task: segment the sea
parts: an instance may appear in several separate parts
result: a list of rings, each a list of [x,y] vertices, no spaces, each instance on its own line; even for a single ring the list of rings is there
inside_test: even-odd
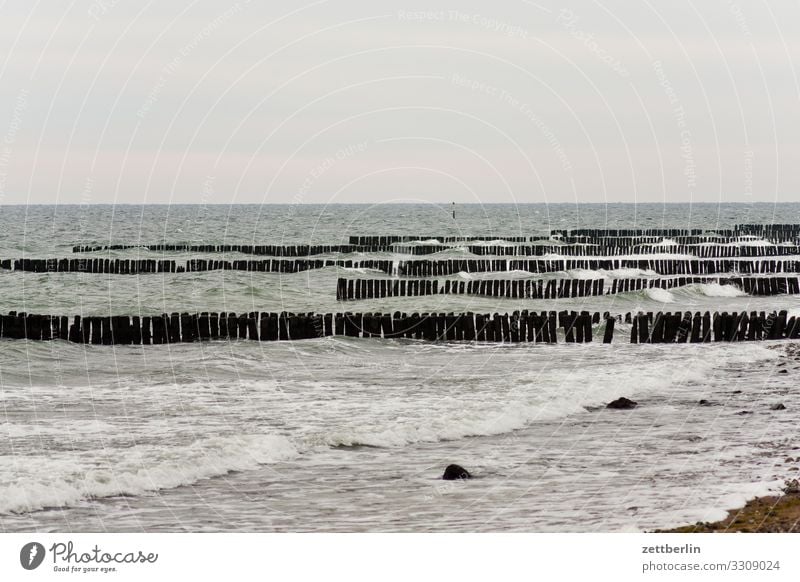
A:
[[[290,342],[221,341],[153,346],[85,345],[58,341],[0,340],[0,531],[71,532],[397,532],[633,532],[720,519],[750,498],[776,491],[800,469],[800,348],[793,341],[654,345],[628,344],[629,327],[621,323],[612,344],[499,344],[331,337]],[[800,223],[800,204],[594,204],[456,205],[447,204],[347,205],[170,205],[0,206],[0,258],[70,258],[75,245],[138,244],[144,247],[82,255],[117,258],[188,258],[253,259],[252,255],[152,252],[145,246],[156,243],[231,244],[347,244],[351,235],[468,236],[531,236],[562,228],[700,228],[710,232],[740,223]],[[550,300],[525,300],[447,295],[336,302],[336,277],[390,277],[382,272],[331,267],[292,274],[233,271],[128,275],[0,271],[0,311],[78,315],[155,315],[179,311],[384,311],[444,311],[585,310],[605,312],[786,310],[800,316],[799,296],[750,297],[733,286],[693,285],[671,290],[652,289],[613,296]],[[571,271],[552,275],[561,278],[656,276],[652,271]],[[322,256],[326,258],[404,260],[410,256],[388,252]],[[450,462],[467,468],[474,478],[454,483],[440,478]],[[457,273],[451,279],[541,276],[521,271],[495,274]],[[634,410],[606,410],[605,403],[623,396],[639,402]],[[455,244],[433,257],[471,257],[466,247]]]

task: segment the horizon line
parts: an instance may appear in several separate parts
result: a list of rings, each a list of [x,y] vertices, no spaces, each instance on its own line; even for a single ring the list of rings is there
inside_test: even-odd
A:
[[[551,205],[588,206],[623,205],[658,205],[662,206],[683,205],[722,205],[726,204],[749,205],[758,204],[767,205],[800,204],[800,199],[796,201],[733,201],[707,202],[697,201],[643,202],[636,201],[594,202],[489,202],[485,203],[475,202],[389,202],[382,203],[368,202],[327,202],[309,203],[287,202],[233,202],[229,203],[189,202],[100,202],[94,203],[56,202],[6,203],[0,202],[0,207],[55,206],[73,206],[84,207],[107,206],[310,206],[414,206],[418,205],[443,206],[450,206],[454,204],[461,206],[506,206]]]

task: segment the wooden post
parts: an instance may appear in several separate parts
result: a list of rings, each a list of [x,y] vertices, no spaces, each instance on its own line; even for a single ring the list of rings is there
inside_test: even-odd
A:
[[[141,345],[150,345],[152,337],[151,326],[151,316],[143,316],[140,330],[141,332]]]
[[[613,317],[607,316],[605,320],[606,324],[603,340],[603,344],[608,344],[612,343],[613,339],[613,335],[615,320]]]
[[[638,325],[639,339],[639,343],[648,343],[650,335],[649,334],[649,320],[647,315],[640,312],[636,317],[639,319]]]

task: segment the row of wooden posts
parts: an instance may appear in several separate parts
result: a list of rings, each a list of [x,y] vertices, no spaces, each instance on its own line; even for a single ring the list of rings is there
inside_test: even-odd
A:
[[[139,345],[166,344],[229,339],[272,341],[302,340],[333,336],[394,339],[403,338],[433,341],[465,341],[558,343],[560,334],[567,343],[588,343],[601,334],[603,343],[612,343],[616,322],[630,323],[630,343],[684,343],[750,341],[800,338],[800,319],[788,316],[787,312],[694,312],[629,313],[615,317],[606,312],[547,311],[537,312],[524,310],[511,313],[326,313],[273,313],[254,312],[242,314],[209,312],[163,314],[159,316],[121,316],[73,317],[12,312],[0,317],[0,337],[7,339],[52,340],[59,339],[77,343],[113,345]]]
[[[245,245],[236,244],[216,245],[201,245],[177,243],[173,244],[153,244],[82,245],[74,246],[73,253],[79,253],[105,251],[119,251],[135,249],[144,249],[153,252],[177,252],[230,253],[234,252],[267,256],[292,257],[300,257],[323,254],[338,253],[369,252],[383,252],[391,249],[384,246],[373,245],[368,247],[353,245]]]
[[[287,273],[293,273],[333,266],[343,268],[362,268],[380,270],[388,273],[392,271],[392,260],[365,260],[361,261],[322,259],[273,259],[228,261],[220,260],[192,259],[180,264],[174,260],[136,259],[63,259],[53,258],[51,259],[10,259],[0,260],[0,268],[37,273],[54,272],[71,272],[120,274],[177,273],[219,270],[234,270]]]
[[[474,245],[463,247],[466,251],[479,256],[538,256],[553,255],[598,257],[603,256],[658,255],[684,255],[708,258],[787,256],[800,255],[800,246],[794,245],[773,246],[769,245],[667,245],[651,244],[621,247],[622,246],[578,245],[561,245],[504,246]],[[441,246],[435,247],[426,245],[416,246],[403,246],[395,245],[391,250],[400,254],[423,255],[441,252],[453,247]]]
[[[571,230],[567,229],[552,229],[545,233],[527,236],[519,235],[498,235],[456,236],[421,235],[351,235],[348,242],[352,245],[388,245],[418,241],[437,241],[441,243],[458,243],[500,240],[513,243],[520,243],[546,241],[554,237],[562,239],[634,239],[690,237],[702,237],[704,242],[711,238],[720,239],[731,239],[740,235],[733,230],[716,231],[706,235],[702,229],[650,229],[646,230],[628,229],[624,230],[584,229]]]
[[[800,235],[800,224],[737,224],[733,228],[715,229],[712,233],[705,229],[654,228],[644,229],[603,229],[599,228],[569,229],[551,229],[546,233],[530,236],[506,236],[493,234],[480,236],[442,236],[416,235],[364,236],[360,235],[350,236],[349,241],[353,245],[372,244],[388,244],[421,240],[437,240],[441,242],[458,242],[504,240],[511,242],[525,242],[541,240],[554,237],[625,238],[663,237],[673,238],[680,237],[712,237],[733,239],[740,236],[777,237],[782,238]]]
[[[723,341],[728,342],[787,339],[800,339],[800,318],[793,317],[789,318],[786,310],[768,314],[764,312],[703,313],[695,312],[655,313],[640,313],[631,317],[630,343],[649,343],[698,342]]]
[[[506,243],[547,243],[556,240],[562,243],[577,244],[589,244],[601,246],[615,246],[619,247],[663,243],[665,238],[677,244],[693,245],[700,244],[731,244],[751,242],[754,235],[738,233],[729,230],[716,233],[671,235],[660,234],[654,235],[628,235],[612,236],[602,232],[591,234],[578,234],[574,231],[569,233],[554,231],[550,235],[532,236],[483,236],[461,237],[431,236],[350,236],[349,243],[355,246],[387,246],[406,243],[429,244],[466,244],[480,242],[502,241]],[[788,232],[772,232],[762,237],[755,237],[775,244],[795,241],[798,237]]]
[[[445,276],[460,273],[522,271],[533,273],[547,273],[579,269],[584,270],[604,270],[631,269],[650,270],[662,275],[737,273],[800,273],[800,260],[758,259],[669,259],[652,258],[648,259],[444,259],[438,260],[422,259],[397,261],[396,271],[388,274],[418,277]]]
[[[740,234],[760,236],[768,236],[772,235],[783,236],[795,236],[800,235],[800,224],[795,223],[791,224],[758,224],[752,223],[750,224],[737,224],[732,231],[736,234]]]
[[[800,245],[748,245],[698,244],[684,245],[642,244],[623,246],[615,244],[604,245],[582,244],[564,244],[558,245],[542,243],[534,245],[459,245],[466,251],[479,256],[539,256],[552,255],[575,256],[617,256],[659,254],[678,254],[702,257],[751,257],[800,255]],[[402,244],[361,246],[353,245],[198,245],[178,244],[83,246],[73,247],[73,253],[143,249],[152,252],[237,253],[282,257],[303,257],[323,254],[370,253],[392,253],[414,255],[428,255],[451,250],[454,246],[443,244]]]
[[[534,280],[530,279],[453,281],[388,279],[338,278],[336,296],[339,301],[375,299],[391,297],[412,297],[453,294],[516,299],[553,299],[611,295],[654,288],[671,289],[693,284],[708,284],[733,285],[748,295],[769,296],[800,293],[800,278],[796,277],[690,277],[613,279],[608,281],[603,279],[564,279]]]
[[[605,270],[632,269],[651,270],[660,275],[739,273],[745,274],[766,273],[800,273],[800,260],[760,259],[662,259],[658,258],[640,259],[452,259],[430,260],[426,259],[395,261],[388,259],[345,260],[337,259],[276,259],[236,260],[192,259],[182,262],[164,259],[120,259],[84,258],[70,259],[62,258],[34,259],[0,259],[0,268],[38,273],[53,272],[73,272],[129,274],[191,272],[215,270],[236,270],[289,273],[329,267],[378,269],[390,275],[417,277],[445,276],[460,273],[526,271],[532,273],[549,273],[570,270]]]

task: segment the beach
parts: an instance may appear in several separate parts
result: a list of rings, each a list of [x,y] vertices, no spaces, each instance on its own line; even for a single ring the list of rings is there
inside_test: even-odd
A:
[[[730,511],[726,519],[711,523],[699,523],[666,530],[656,530],[657,533],[800,533],[800,494],[796,491],[796,481],[793,490],[777,496],[766,496],[749,500],[743,508]]]

